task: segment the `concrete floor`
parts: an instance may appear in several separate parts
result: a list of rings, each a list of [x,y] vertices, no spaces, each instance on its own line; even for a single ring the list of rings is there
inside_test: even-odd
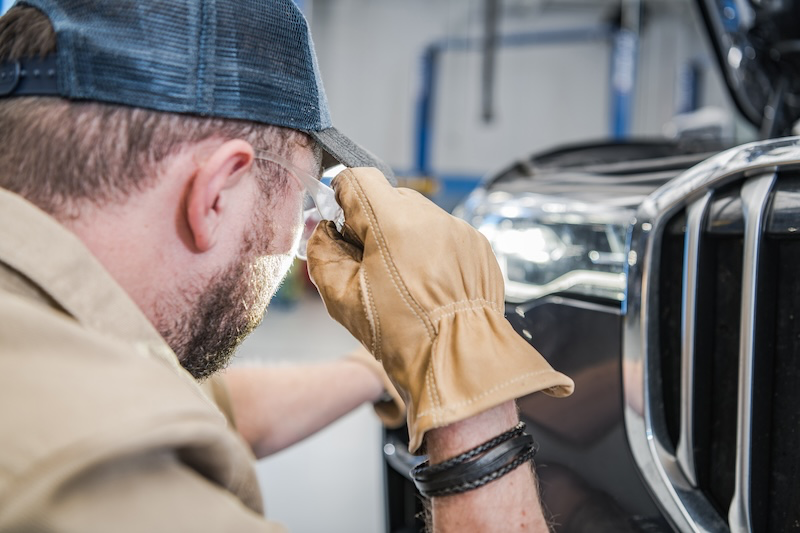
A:
[[[365,405],[314,436],[257,464],[257,470],[263,493],[268,517],[284,524],[294,533],[377,533],[385,531],[381,431],[380,424],[369,406]],[[262,324],[241,346],[234,365],[280,365],[295,362],[306,363],[340,357],[359,345],[343,327],[329,318],[318,295],[307,292],[292,306],[272,304]]]

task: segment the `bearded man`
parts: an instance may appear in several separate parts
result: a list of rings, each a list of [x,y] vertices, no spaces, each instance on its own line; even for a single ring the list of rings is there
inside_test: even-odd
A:
[[[334,183],[346,224],[321,223],[308,245],[309,270],[330,312],[380,361],[406,404],[411,452],[426,445],[430,463],[414,473],[422,492],[430,498],[435,531],[541,530],[545,527],[529,462],[536,447],[519,426],[513,399],[540,389],[557,396],[570,393],[573,382],[552,369],[502,318],[502,280],[488,244],[479,234],[412,192],[391,188],[388,167],[332,127],[307,24],[291,0],[23,0],[0,20],[0,399],[5,436],[0,447],[0,531],[281,531],[281,526],[265,520],[251,461],[296,441],[364,401],[377,401],[385,387],[376,363],[348,359],[301,374],[305,388],[280,373],[241,369],[218,376],[243,338],[258,325],[294,254],[301,225],[304,188],[298,174],[319,176],[323,155],[350,166]]]

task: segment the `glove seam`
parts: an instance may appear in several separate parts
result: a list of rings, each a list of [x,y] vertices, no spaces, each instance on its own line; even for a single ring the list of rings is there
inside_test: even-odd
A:
[[[434,365],[433,357],[431,357],[428,369],[429,379],[427,379],[429,396],[434,406],[433,413],[434,423],[439,423],[439,418],[438,413],[442,410],[441,403],[441,399],[439,395],[438,387]]]
[[[380,324],[371,289],[367,273],[364,269],[360,269],[360,279],[362,286],[362,291],[366,297],[366,303],[362,299],[362,304],[370,327],[370,331],[372,339],[372,347],[371,352],[380,362],[382,358],[380,331]]]
[[[452,316],[461,311],[478,310],[488,308],[495,312],[503,314],[496,303],[485,299],[479,298],[480,299],[464,300],[459,301],[434,309],[429,313],[431,320],[435,323],[448,316]],[[451,309],[453,311],[442,312]]]
[[[418,419],[432,415],[436,423],[440,418],[441,414],[451,412],[459,408],[467,406],[496,392],[526,378],[539,375],[554,372],[551,370],[539,370],[534,372],[529,372],[518,376],[484,391],[480,394],[461,402],[443,407],[438,406],[434,408],[417,414]],[[556,388],[555,386],[546,388],[540,390],[552,390]]]
[[[387,255],[392,258],[379,227],[378,228],[377,219],[373,222],[374,215],[371,206],[367,207],[368,202],[365,203],[366,196],[364,193],[360,183],[352,175],[352,173],[342,173],[353,185],[353,189],[356,194],[356,197],[363,211],[366,215],[367,221],[378,245],[378,249],[385,267],[393,284],[406,305],[414,315],[422,324],[428,334],[429,339],[433,341],[435,337],[434,327],[419,315],[425,315],[422,308],[413,298],[397,272],[392,261],[387,260]],[[415,305],[418,309],[419,313],[414,308]],[[412,305],[409,300],[415,304]]]

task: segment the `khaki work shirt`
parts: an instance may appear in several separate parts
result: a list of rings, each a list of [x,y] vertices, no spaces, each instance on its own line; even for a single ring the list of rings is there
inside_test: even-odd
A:
[[[283,527],[265,522],[251,452],[226,422],[225,417],[178,362],[175,355],[137,307],[76,236],[24,199],[0,188],[0,432],[0,531],[105,533],[112,532],[280,532]]]

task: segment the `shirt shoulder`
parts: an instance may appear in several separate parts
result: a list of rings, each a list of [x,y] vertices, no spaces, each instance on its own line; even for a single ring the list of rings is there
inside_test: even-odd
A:
[[[158,500],[173,501],[158,490],[148,492],[142,483],[150,483],[159,471],[165,476],[159,483],[180,483],[188,505],[194,492],[215,502],[214,494],[222,498],[219,505],[231,498],[250,513],[261,513],[261,502],[250,453],[227,425],[225,419],[190,376],[150,353],[147,348],[83,327],[69,316],[39,302],[6,292],[0,294],[0,406],[0,421],[7,437],[0,440],[0,528],[22,504],[38,506],[43,516],[81,490],[82,482],[107,480],[110,472],[129,472],[120,478],[122,485],[100,483],[110,495],[125,486],[157,506]],[[132,476],[139,464],[146,476]]]

